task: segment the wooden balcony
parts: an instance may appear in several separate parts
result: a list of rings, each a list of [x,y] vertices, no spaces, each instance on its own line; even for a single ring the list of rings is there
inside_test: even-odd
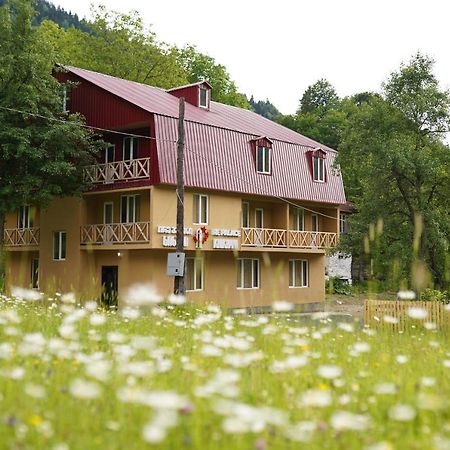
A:
[[[150,242],[150,222],[137,222],[135,223],[122,223],[102,224],[86,225],[81,227],[81,239],[80,241],[82,245],[90,244],[91,245],[106,245],[129,244],[144,244]]]
[[[140,158],[142,159],[137,159],[113,162],[104,164],[99,164],[91,166],[85,168],[85,176],[87,180],[95,184],[107,184],[119,181],[128,181],[149,178],[150,174],[150,158]]]
[[[258,247],[281,248],[298,248],[323,249],[333,247],[337,245],[337,233],[304,231],[295,231],[280,229],[254,228],[241,228],[241,247]]]
[[[37,227],[33,228],[27,228],[19,229],[21,228],[7,229],[4,230],[4,245],[7,247],[26,247],[39,246],[40,242],[40,228]]]

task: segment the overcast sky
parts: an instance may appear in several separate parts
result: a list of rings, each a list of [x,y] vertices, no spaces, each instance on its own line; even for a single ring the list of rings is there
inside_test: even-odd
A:
[[[308,0],[228,0],[224,1],[174,0],[110,0],[96,3],[104,4],[110,9],[125,12],[138,9],[147,25],[151,25],[159,40],[178,45],[193,44],[225,66],[241,92],[263,100],[267,98],[284,114],[294,113],[301,95],[308,86],[321,78],[327,78],[335,87],[339,95],[343,96],[369,90],[378,90],[390,73],[419,50],[432,56],[436,61],[435,71],[444,89],[450,86],[450,28],[449,23],[450,3],[446,0]],[[91,0],[49,0],[83,17],[89,18]]]

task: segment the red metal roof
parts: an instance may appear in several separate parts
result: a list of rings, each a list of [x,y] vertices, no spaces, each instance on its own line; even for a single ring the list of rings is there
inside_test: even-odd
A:
[[[185,114],[185,119],[218,127],[245,132],[259,136],[265,136],[272,140],[276,139],[307,146],[324,148],[333,151],[334,150],[259,115],[251,111],[211,101],[210,109],[199,108],[186,103]],[[178,118],[178,109],[179,101],[177,97],[162,89],[138,83],[83,69],[67,66],[63,67],[78,76],[120,97],[149,112]]]
[[[328,153],[325,163],[328,179],[326,183],[314,182],[308,168],[306,154],[310,148],[274,139],[272,150],[272,173],[269,175],[256,173],[254,153],[250,144],[253,135],[191,122],[186,122],[185,180],[186,186],[268,196],[277,196],[297,200],[313,201],[337,204],[345,202],[345,196],[341,176],[332,169],[335,153]],[[177,139],[177,119],[156,115],[155,120],[156,137],[162,139],[158,144],[158,156],[161,183],[176,184],[176,142],[170,142]]]
[[[269,196],[277,196],[292,199],[341,204],[346,202],[341,175],[331,168],[336,154],[334,150],[250,111],[212,101],[209,111],[186,103],[185,108],[186,130],[186,155],[185,178],[187,186]],[[157,140],[157,146],[160,182],[175,185],[177,124],[179,100],[173,95],[161,89],[74,67],[65,67],[72,73],[131,103],[147,112],[155,114],[155,136]],[[256,173],[254,152],[249,142],[264,135],[273,142],[272,155],[272,173],[269,175]],[[323,183],[313,182],[305,153],[318,147],[326,151],[325,165],[327,172],[327,182]]]

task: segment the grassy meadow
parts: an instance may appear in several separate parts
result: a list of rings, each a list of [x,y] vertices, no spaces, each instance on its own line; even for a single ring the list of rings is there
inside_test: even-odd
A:
[[[268,316],[239,314],[228,315],[217,307],[199,309],[173,304],[129,307],[117,312],[99,310],[93,302],[77,307],[75,297],[68,295],[45,300],[2,297],[0,301],[0,448],[11,449],[197,449],[365,449],[369,450],[408,449],[450,449],[450,353],[448,332],[426,329],[418,319],[405,333],[376,332],[354,323],[336,323],[322,313],[307,322],[300,316],[287,313]]]

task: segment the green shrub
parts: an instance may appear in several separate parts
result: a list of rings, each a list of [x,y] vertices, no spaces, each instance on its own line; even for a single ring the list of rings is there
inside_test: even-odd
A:
[[[445,303],[450,303],[450,291],[442,291],[428,288],[423,291],[420,295],[420,300],[425,301],[437,301]]]
[[[352,293],[351,287],[348,282],[347,280],[343,280],[339,278],[335,277],[330,277],[330,278],[326,280],[326,292],[330,294],[349,295]]]

